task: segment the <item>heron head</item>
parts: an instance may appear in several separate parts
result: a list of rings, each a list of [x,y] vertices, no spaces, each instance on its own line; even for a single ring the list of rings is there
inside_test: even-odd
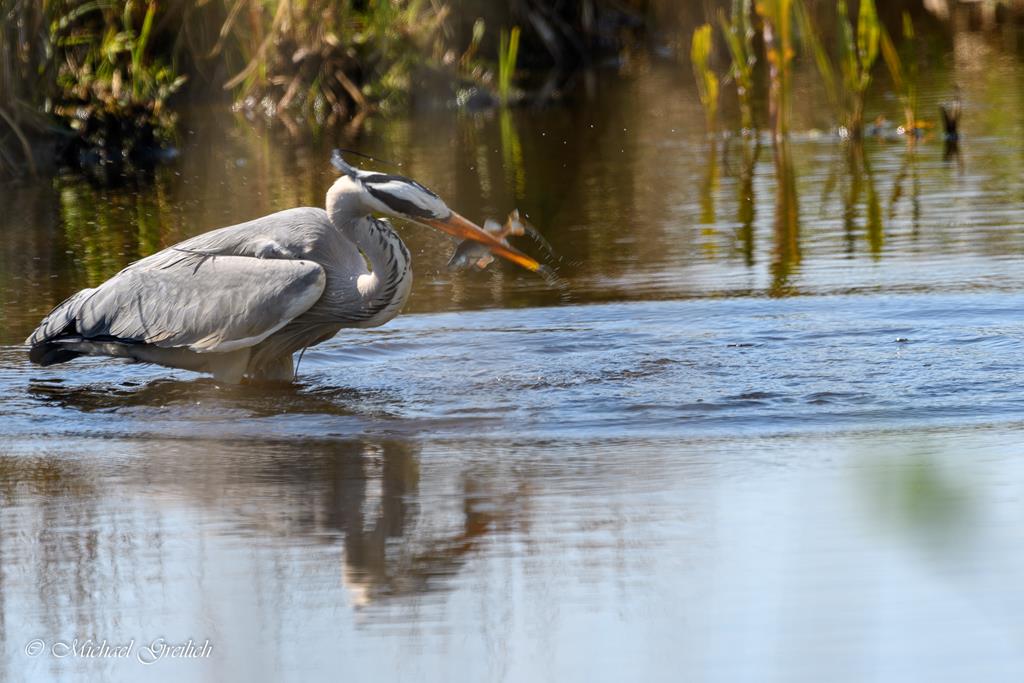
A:
[[[404,219],[439,230],[460,239],[471,239],[484,245],[497,255],[533,271],[541,270],[541,266],[536,260],[509,246],[464,217],[451,210],[437,194],[412,179],[403,176],[362,170],[348,164],[338,150],[334,150],[331,161],[335,168],[344,174],[340,182],[347,178],[360,193],[363,205],[370,211]]]

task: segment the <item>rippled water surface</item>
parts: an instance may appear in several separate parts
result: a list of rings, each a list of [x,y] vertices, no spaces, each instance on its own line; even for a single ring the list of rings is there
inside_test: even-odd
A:
[[[688,70],[656,62],[586,79],[558,106],[474,117],[439,111],[372,123],[356,137],[330,131],[297,139],[204,110],[189,115],[178,162],[114,188],[69,176],[0,187],[0,680],[723,680],[1019,680],[1024,674],[1024,542],[1024,318],[1024,121],[1020,118],[1024,73],[1010,48],[995,38],[965,32],[942,54],[922,100],[930,111],[960,83],[965,103],[964,140],[956,152],[932,135],[915,148],[880,138],[852,148],[827,133],[827,113],[798,105],[799,132],[781,160],[767,143],[705,140]],[[346,332],[304,354],[295,387],[225,387],[190,373],[93,359],[45,369],[29,366],[21,342],[54,303],[113,274],[126,263],[196,233],[295,205],[318,204],[332,179],[327,150],[339,143],[391,159],[477,221],[519,207],[551,242],[562,288],[500,264],[475,275],[445,270],[452,245],[421,227],[403,226],[417,277],[407,312],[384,328]],[[140,664],[137,655],[156,638],[212,644],[209,658]],[[128,659],[59,657],[52,648],[75,639],[134,644]],[[899,106],[881,90],[869,110],[895,116]],[[29,657],[34,638],[46,649]]]

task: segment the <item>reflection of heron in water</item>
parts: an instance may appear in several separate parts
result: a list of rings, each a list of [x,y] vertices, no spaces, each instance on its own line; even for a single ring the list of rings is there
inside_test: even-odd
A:
[[[365,607],[381,601],[449,590],[451,581],[480,550],[489,535],[510,529],[528,498],[522,488],[498,489],[489,475],[462,468],[447,472],[455,479],[432,477],[425,494],[422,489],[420,445],[415,439],[312,439],[262,440],[258,448],[237,437],[220,442],[204,441],[190,446],[174,440],[172,466],[160,459],[155,472],[138,472],[148,490],[172,491],[176,497],[198,495],[213,508],[231,507],[234,522],[243,528],[286,538],[291,547],[327,542],[339,550],[340,581],[354,607]],[[209,452],[218,452],[218,458],[210,459]]]
[[[269,385],[258,392],[249,391],[243,386],[221,386],[209,378],[188,379],[158,378],[150,382],[115,385],[95,384],[79,385],[37,380],[29,382],[26,388],[27,395],[40,402],[84,412],[130,411],[137,408],[158,409],[169,419],[187,423],[226,411],[256,418],[290,414],[310,416],[366,416],[382,419],[393,417],[397,397],[383,389],[365,390],[347,387],[305,386],[300,383]],[[238,438],[252,436],[245,423],[238,423]]]
[[[536,272],[542,268],[537,261],[512,248],[447,207],[437,195],[409,178],[355,169],[335,151],[332,162],[343,174],[328,191],[325,210],[308,207],[287,210],[248,222],[204,233],[136,262],[96,288],[82,290],[55,308],[28,339],[31,361],[43,365],[62,363],[82,355],[112,356],[213,374],[219,380],[237,384],[242,378],[290,381],[294,375],[292,356],[296,352],[329,339],[344,327],[376,327],[397,316],[409,294],[412,279],[409,251],[388,223],[371,215],[379,213],[416,222],[487,246],[492,252]]]
[[[326,516],[328,523],[344,534],[344,554],[342,566],[342,580],[355,607],[362,607],[384,598],[443,590],[447,579],[459,572],[487,535],[506,523],[506,501],[494,499],[484,483],[471,476],[463,476],[460,490],[462,521],[454,525],[433,518],[436,509],[421,504],[419,457],[409,442],[386,441],[379,444],[364,443],[358,457],[334,458],[329,497],[325,502],[332,505]],[[432,519],[422,518],[429,509]],[[490,504],[479,505],[484,498]]]

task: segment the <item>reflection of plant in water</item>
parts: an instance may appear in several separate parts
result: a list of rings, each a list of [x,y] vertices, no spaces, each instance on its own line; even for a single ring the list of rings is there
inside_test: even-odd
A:
[[[795,171],[788,141],[780,138],[776,140],[774,147],[774,159],[776,180],[775,227],[775,243],[771,268],[772,274],[771,293],[776,296],[786,294],[789,284],[789,277],[801,260],[799,205]]]
[[[713,225],[716,220],[714,197],[719,185],[719,175],[718,152],[716,143],[712,140],[708,146],[708,154],[705,164],[705,173],[700,189],[701,223],[705,225]]]
[[[172,223],[170,204],[159,183],[153,192],[99,192],[91,185],[70,180],[63,183],[60,192],[60,205],[61,221],[67,244],[75,253],[78,286],[85,287],[97,285],[118,272],[127,262],[154,252],[164,246],[163,227]]]
[[[524,197],[526,189],[526,177],[522,147],[519,135],[512,114],[507,108],[503,108],[499,114],[500,136],[504,169],[507,176],[511,176],[514,180],[514,191],[517,198]]]
[[[78,463],[72,460],[57,458],[14,456],[5,454],[0,456],[0,505],[9,509],[15,504],[24,504],[26,498],[53,498],[59,500],[63,497],[73,497],[82,498],[96,495],[95,483],[84,468]]]
[[[881,207],[869,161],[861,149],[861,165],[864,171],[867,196],[866,228],[869,247],[874,258],[880,258],[884,242],[884,231]]]
[[[930,550],[948,554],[969,537],[970,522],[975,505],[975,490],[962,480],[954,480],[935,457],[924,452],[900,456],[894,463],[891,459],[876,461],[863,468],[865,489],[869,507],[886,526],[904,533]]]
[[[920,194],[921,196],[920,176],[917,164],[917,154],[914,146],[909,146],[904,155],[899,172],[893,183],[892,194],[890,199],[888,217],[890,221],[895,218],[897,206],[904,194],[904,186],[909,175],[911,189],[909,197],[911,203],[912,233],[915,238],[919,235],[921,212]]]
[[[843,205],[844,227],[850,247],[852,252],[856,232],[858,207],[863,193],[865,202],[865,229],[870,251],[876,259],[880,257],[884,241],[881,204],[875,186],[873,174],[862,143],[855,141],[846,148],[846,163],[848,172],[849,186],[843,196]]]
[[[761,147],[760,142],[756,140],[752,143],[743,143],[742,148],[742,163],[739,174],[737,186],[737,221],[740,225],[738,236],[741,244],[745,262],[747,266],[753,266],[755,262],[754,237],[754,222],[756,211],[754,189],[754,177]]]
[[[715,196],[719,189],[720,180],[719,159],[719,153],[714,139],[709,139],[708,154],[705,164],[705,174],[701,184],[700,193],[700,204],[701,208],[700,221],[702,227],[700,233],[703,240],[701,245],[706,256],[711,260],[717,252],[718,248],[716,239],[717,233],[715,226],[717,218],[715,204]],[[723,140],[723,154],[726,144]]]

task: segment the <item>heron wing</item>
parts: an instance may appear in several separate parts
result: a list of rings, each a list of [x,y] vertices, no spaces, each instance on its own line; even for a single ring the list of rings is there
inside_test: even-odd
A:
[[[258,344],[315,304],[324,291],[326,276],[323,267],[310,260],[203,254],[165,250],[161,259],[145,260],[127,268],[94,290],[79,304],[75,320],[77,331],[83,338],[110,338],[146,343],[166,348],[184,347],[197,352],[225,352]]]

